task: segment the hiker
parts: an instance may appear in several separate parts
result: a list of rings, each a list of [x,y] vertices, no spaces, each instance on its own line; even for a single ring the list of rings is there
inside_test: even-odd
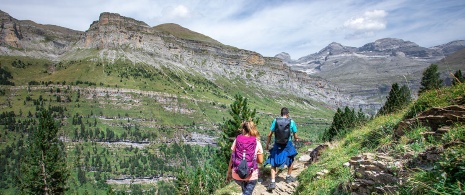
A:
[[[266,150],[268,150],[272,135],[275,134],[275,142],[272,148],[269,150],[270,154],[266,161],[264,165],[271,164],[271,181],[267,188],[268,192],[276,188],[275,178],[276,176],[276,168],[283,168],[285,164],[288,167],[286,179],[286,183],[290,183],[295,181],[296,179],[291,176],[292,169],[294,158],[298,153],[294,146],[292,142],[292,137],[296,141],[298,141],[297,132],[297,128],[295,123],[289,116],[289,112],[288,108],[284,107],[281,110],[281,117],[274,119],[271,125],[266,145]]]
[[[260,142],[260,136],[258,131],[255,126],[254,122],[250,121],[246,121],[241,124],[241,134],[237,136],[233,143],[231,148],[232,152],[228,168],[226,179],[228,183],[232,177],[235,181],[241,187],[243,195],[251,195],[257,183],[259,172],[257,163],[262,164],[263,162],[263,150],[262,146]],[[246,167],[243,166],[245,162]]]

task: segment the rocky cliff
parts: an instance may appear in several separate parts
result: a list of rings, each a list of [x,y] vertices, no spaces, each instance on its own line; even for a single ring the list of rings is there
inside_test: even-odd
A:
[[[55,58],[69,51],[84,33],[82,32],[52,25],[41,25],[29,20],[23,21],[18,20],[12,17],[8,14],[0,10],[0,55],[14,55],[18,56],[29,55],[39,57],[44,57]]]
[[[224,45],[215,40],[175,24],[164,24],[152,27],[143,22],[114,13],[102,13],[97,21],[93,22],[87,31],[82,32],[51,25],[43,25],[28,21],[17,20],[6,13],[0,11],[0,55],[46,58],[54,61],[87,59],[111,62],[118,60],[128,60],[134,63],[142,62],[157,67],[168,62],[169,68],[201,74],[213,82],[216,78],[242,79],[251,85],[280,92],[275,95],[291,93],[304,98],[309,98],[324,102],[334,108],[344,106],[358,107],[369,110],[373,113],[381,107],[392,83],[397,82],[408,85],[414,91],[418,89],[422,71],[430,64],[437,61],[461,48],[465,48],[465,41],[458,41],[430,48],[421,47],[412,42],[391,38],[381,39],[358,48],[332,43],[317,53],[306,56],[294,61],[285,53],[272,57],[264,57],[258,53]]]
[[[334,87],[323,79],[291,69],[278,58],[264,57],[258,53],[224,45],[206,36],[189,30],[174,24],[167,24],[151,27],[145,23],[113,13],[102,13],[97,21],[94,21],[86,32],[75,31],[63,28],[36,24],[31,22],[17,20],[2,11],[1,48],[1,55],[20,56],[31,56],[39,58],[47,58],[55,61],[91,58],[111,62],[119,59],[128,60],[134,63],[142,62],[157,67],[163,64],[170,64],[169,67],[173,69],[198,73],[213,81],[219,77],[231,79],[239,78],[247,81],[250,85],[271,90],[282,88],[276,95],[291,93],[304,98],[312,98],[326,103],[335,107],[348,100]],[[95,51],[97,49],[98,54],[82,52],[86,50]]]
[[[338,43],[331,43],[320,51],[316,53],[305,56],[296,60],[290,60],[290,57],[284,58],[281,54],[276,56],[282,59],[294,70],[321,77],[335,86],[343,94],[349,94],[351,99],[356,99],[363,100],[365,104],[351,105],[374,110],[379,109],[384,102],[384,98],[390,90],[390,86],[395,82],[407,85],[415,95],[418,88],[419,90],[422,73],[430,64],[435,63],[447,56],[465,48],[465,41],[455,41],[445,44],[429,48],[422,47],[412,42],[393,38],[385,38],[366,44],[360,48],[345,46]],[[449,73],[464,68],[463,64],[451,63],[448,64],[440,63],[440,71],[443,72],[443,79],[447,79]]]

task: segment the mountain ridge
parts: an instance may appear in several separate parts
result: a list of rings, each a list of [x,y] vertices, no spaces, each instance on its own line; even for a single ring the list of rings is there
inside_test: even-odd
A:
[[[238,77],[270,90],[277,87],[284,88],[286,92],[324,102],[335,107],[346,106],[366,108],[376,111],[384,102],[381,97],[387,95],[391,82],[410,82],[413,92],[419,88],[419,75],[426,66],[443,58],[448,54],[465,47],[465,41],[456,41],[429,48],[422,47],[412,42],[394,38],[384,38],[358,48],[347,46],[334,42],[316,53],[292,61],[289,54],[273,57],[265,57],[258,53],[227,46],[209,37],[175,24],[162,24],[152,27],[143,22],[114,13],[105,12],[100,15],[99,20],[94,21],[85,32],[70,30],[68,34],[65,27],[53,32],[51,26],[16,20],[3,11],[1,15],[2,26],[0,54],[12,56],[30,56],[50,59],[54,61],[79,59],[86,56],[100,60],[105,59],[112,61],[119,59],[127,59],[134,62],[143,62],[156,66],[162,61],[168,61],[176,65],[175,67],[187,71],[196,71],[212,81],[217,76],[231,79]],[[83,52],[82,51],[96,49],[97,55]],[[407,70],[400,70],[399,67],[407,67]],[[404,79],[406,73],[412,75]],[[364,81],[370,81],[368,85],[364,85]],[[239,74],[242,72],[250,72],[247,74]]]
[[[429,48],[422,47],[415,43],[394,38],[383,38],[366,44],[359,48],[347,46],[334,42],[316,53],[308,55],[297,60],[290,60],[290,55],[286,58],[280,57],[284,62],[294,70],[300,71],[312,75],[320,77],[337,86],[340,91],[345,94],[350,94],[351,98],[362,99],[366,100],[367,105],[371,105],[374,110],[379,109],[383,102],[383,98],[390,89],[390,85],[395,82],[407,85],[415,96],[420,86],[420,80],[424,69],[431,64],[436,63],[440,63],[440,60],[460,50],[465,48],[465,40],[459,40],[436,46]],[[463,64],[455,63],[443,64],[439,67],[443,80],[450,80],[449,76],[451,72],[464,68]]]

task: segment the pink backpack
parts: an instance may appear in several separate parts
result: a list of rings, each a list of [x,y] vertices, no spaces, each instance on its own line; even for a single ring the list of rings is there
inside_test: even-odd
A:
[[[252,136],[247,137],[241,134],[237,136],[236,141],[236,147],[232,154],[232,160],[233,170],[238,174],[240,178],[244,179],[248,177],[256,168],[257,170],[257,165],[256,160],[257,156],[255,152],[256,150],[257,142],[256,137]]]

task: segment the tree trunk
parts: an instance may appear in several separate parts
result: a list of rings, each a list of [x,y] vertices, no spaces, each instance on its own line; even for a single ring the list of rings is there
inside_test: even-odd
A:
[[[44,160],[44,153],[45,152],[41,151],[42,152],[41,156],[42,154],[41,158],[42,156],[42,164],[41,162],[42,171],[44,186],[44,194],[47,195],[48,195],[48,187],[46,177],[45,165]]]

